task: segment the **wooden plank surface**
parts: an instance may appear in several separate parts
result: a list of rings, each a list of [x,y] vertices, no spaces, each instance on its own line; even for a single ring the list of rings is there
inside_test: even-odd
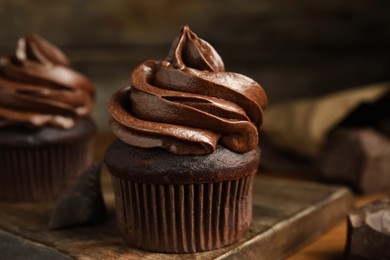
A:
[[[260,175],[255,178],[254,193],[254,213],[253,224],[244,239],[230,246],[217,250],[194,254],[161,254],[142,251],[130,247],[125,244],[119,234],[115,225],[114,202],[110,181],[107,172],[103,173],[103,187],[110,217],[106,224],[79,227],[56,231],[49,231],[48,226],[51,204],[0,203],[0,252],[9,259],[25,259],[26,252],[32,256],[39,256],[39,259],[64,259],[68,256],[79,259],[191,259],[195,258],[204,259],[218,258],[222,259],[229,258],[275,259],[282,258],[291,254],[325,232],[345,217],[346,212],[352,207],[352,196],[348,190],[340,187],[328,186],[313,183],[266,177]]]

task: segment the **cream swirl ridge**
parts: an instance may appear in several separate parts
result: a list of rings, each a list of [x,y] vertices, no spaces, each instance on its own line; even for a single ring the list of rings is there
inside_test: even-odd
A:
[[[175,154],[210,154],[214,151],[218,142],[234,152],[245,153],[255,148],[258,142],[258,129],[262,122],[263,109],[267,106],[267,98],[263,89],[253,80],[237,73],[225,72],[224,65],[221,58],[211,45],[196,36],[186,25],[174,41],[166,59],[162,61],[147,61],[138,66],[132,73],[131,86],[114,94],[109,103],[109,109],[112,116],[111,127],[115,135],[124,142],[130,145],[147,148],[154,147],[160,147],[166,149]]]
[[[94,96],[94,86],[86,77],[70,68],[68,59],[59,49],[47,41],[37,35],[30,35],[19,39],[15,55],[0,59],[0,125],[21,125],[34,128],[50,125],[62,128],[69,128],[73,127],[78,117],[86,116],[90,114],[92,109]]]

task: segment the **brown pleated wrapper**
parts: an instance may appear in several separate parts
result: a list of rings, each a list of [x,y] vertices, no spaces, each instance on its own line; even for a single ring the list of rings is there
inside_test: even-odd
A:
[[[238,180],[205,184],[169,185],[144,184],[127,181],[112,176],[116,196],[117,216],[118,226],[128,243],[142,249],[160,252],[175,253],[184,253],[205,251],[219,248],[233,243],[243,236],[252,221],[252,190],[254,174]]]
[[[246,154],[236,154],[221,146],[212,154],[204,156],[184,156],[174,155],[162,150],[135,148],[116,140],[109,147],[105,156],[105,162],[111,174],[114,190],[116,203],[117,223],[120,230],[126,241],[131,245],[144,250],[169,253],[185,253],[205,251],[221,248],[237,241],[242,238],[252,221],[252,198],[253,180],[258,168],[260,156],[260,150],[256,149]]]
[[[66,133],[63,139],[57,142],[53,141],[41,140],[36,144],[31,144],[23,140],[14,145],[6,144],[4,140],[0,145],[0,200],[32,202],[37,201],[55,201],[62,193],[85,168],[92,163],[93,157],[93,142],[94,126],[92,122],[87,121],[82,123],[79,127],[89,128],[79,135],[72,133]]]

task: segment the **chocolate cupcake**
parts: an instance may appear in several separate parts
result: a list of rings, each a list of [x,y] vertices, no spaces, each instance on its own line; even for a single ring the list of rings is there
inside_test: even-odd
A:
[[[69,185],[92,161],[93,138],[95,131],[95,125],[90,116],[93,104],[94,94],[94,86],[87,78],[69,67],[69,62],[65,55],[56,47],[37,35],[29,35],[18,40],[16,54],[0,59],[0,164],[2,168],[0,172],[0,199],[4,200],[25,201],[50,201],[56,199]]]
[[[252,193],[253,179],[258,168],[260,157],[258,146],[258,129],[262,122],[263,109],[267,106],[267,98],[262,88],[254,81],[242,75],[225,71],[222,60],[213,47],[193,33],[186,25],[174,41],[167,57],[162,61],[147,61],[138,66],[132,73],[131,86],[123,89],[114,94],[109,101],[109,110],[112,116],[110,123],[113,132],[117,138],[109,147],[105,156],[105,161],[113,180],[116,202],[118,226],[128,243],[142,249],[160,252],[181,253],[202,251],[216,249],[230,244],[242,238],[252,221]]]

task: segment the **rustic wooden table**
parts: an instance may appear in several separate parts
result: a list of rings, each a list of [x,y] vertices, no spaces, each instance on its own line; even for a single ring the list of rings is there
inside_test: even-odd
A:
[[[347,231],[346,224],[346,218],[326,233],[302,249],[292,255],[287,259],[292,260],[311,260],[317,259],[321,260],[330,259],[344,259],[344,252],[345,248]],[[104,152],[107,146],[114,137],[111,135],[103,135],[98,137],[100,141],[96,151],[97,153],[97,158],[99,159],[103,158]],[[384,193],[377,194],[361,196],[355,195],[355,206],[358,207],[384,196]],[[284,173],[282,178],[289,178]],[[275,176],[280,177],[279,174]]]
[[[298,180],[292,180],[284,176],[262,173],[255,178],[254,191],[254,220],[250,229],[241,241],[232,245],[218,250],[195,254],[175,255],[159,254],[137,250],[125,244],[115,228],[113,195],[107,171],[104,171],[102,182],[107,206],[112,214],[108,222],[93,226],[78,227],[54,232],[47,229],[47,220],[51,210],[51,205],[17,204],[4,202],[0,203],[0,252],[4,250],[2,256],[6,259],[23,259],[27,256],[34,256],[38,259],[67,259],[71,258],[84,259],[191,259],[195,258],[204,259],[279,259],[288,256],[292,259],[342,259],[346,237],[345,224],[342,220],[351,207],[353,202],[350,191],[342,187],[329,186]],[[96,160],[102,160],[106,147],[114,137],[110,135],[98,136],[96,151]],[[359,205],[381,196],[377,194],[369,197],[358,197],[355,202]]]

